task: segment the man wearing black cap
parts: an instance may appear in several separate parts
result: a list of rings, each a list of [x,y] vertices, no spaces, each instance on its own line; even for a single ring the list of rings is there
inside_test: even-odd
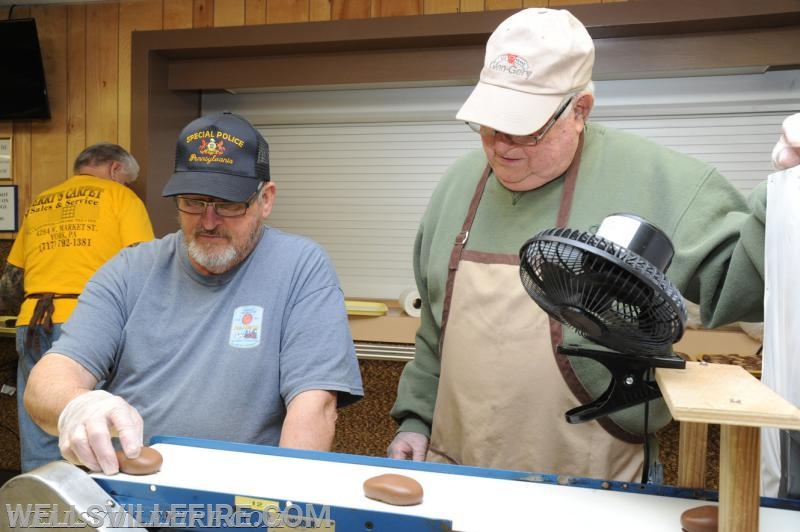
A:
[[[121,448],[131,458],[139,454],[143,441],[154,435],[177,435],[325,450],[332,446],[337,408],[356,400],[364,394],[337,276],[321,247],[309,240],[264,226],[275,199],[275,185],[270,180],[267,142],[245,119],[229,112],[198,118],[184,129],[177,142],[175,171],[162,194],[175,199],[181,230],[141,247],[119,253],[91,279],[60,339],[33,370],[24,403],[42,428],[59,436],[61,454],[72,462],[113,475],[119,468],[110,438],[118,435]]]

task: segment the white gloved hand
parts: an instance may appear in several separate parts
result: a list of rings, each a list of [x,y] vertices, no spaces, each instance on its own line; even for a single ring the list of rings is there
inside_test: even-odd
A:
[[[772,151],[772,156],[773,164],[776,169],[781,170],[800,165],[800,113],[796,113],[786,118],[783,123],[782,128],[782,135]]]
[[[102,471],[109,475],[118,473],[119,465],[111,439],[114,435],[119,437],[121,447],[127,457],[134,458],[139,455],[143,442],[143,421],[137,410],[120,397],[101,390],[94,390],[76,397],[67,404],[61,413],[58,420],[59,446],[62,456],[72,463],[81,464],[93,471]]]
[[[395,437],[389,446],[387,452],[389,458],[401,459],[405,460],[410,459],[416,461],[423,461],[426,456],[428,444],[428,437],[423,434],[409,431],[402,431],[397,433]]]

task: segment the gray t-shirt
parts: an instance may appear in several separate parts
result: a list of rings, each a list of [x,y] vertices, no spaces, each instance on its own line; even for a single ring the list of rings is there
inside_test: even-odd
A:
[[[360,373],[348,324],[342,292],[335,271],[320,245],[308,239],[266,227],[261,240],[248,258],[232,270],[220,275],[202,276],[190,264],[181,231],[122,251],[99,269],[86,286],[53,351],[69,356],[90,371],[108,392],[121,396],[138,409],[144,420],[145,443],[154,435],[186,436],[241,442],[277,445],[287,405],[299,392],[316,389],[337,391],[339,407],[354,401],[363,395]]]

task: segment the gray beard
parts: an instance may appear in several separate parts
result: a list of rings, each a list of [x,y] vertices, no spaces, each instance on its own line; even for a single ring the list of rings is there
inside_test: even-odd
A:
[[[239,255],[236,249],[232,246],[227,246],[223,251],[213,254],[208,252],[200,245],[195,241],[187,243],[189,257],[209,271],[218,274],[227,271],[238,263],[239,259]]]
[[[246,250],[238,250],[234,245],[227,245],[223,251],[211,254],[194,240],[187,242],[187,249],[189,257],[207,270],[215,274],[223,273],[233,268],[247,256],[255,247],[264,229],[264,225],[260,223],[257,227],[249,236]]]

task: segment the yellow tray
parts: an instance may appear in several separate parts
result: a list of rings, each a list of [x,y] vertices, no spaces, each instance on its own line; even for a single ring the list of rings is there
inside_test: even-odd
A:
[[[15,325],[17,316],[0,316],[0,335],[7,336],[15,336],[16,331]]]
[[[384,303],[368,301],[354,300],[345,300],[346,310],[348,315],[361,316],[380,316],[385,315],[388,311],[388,307]]]

